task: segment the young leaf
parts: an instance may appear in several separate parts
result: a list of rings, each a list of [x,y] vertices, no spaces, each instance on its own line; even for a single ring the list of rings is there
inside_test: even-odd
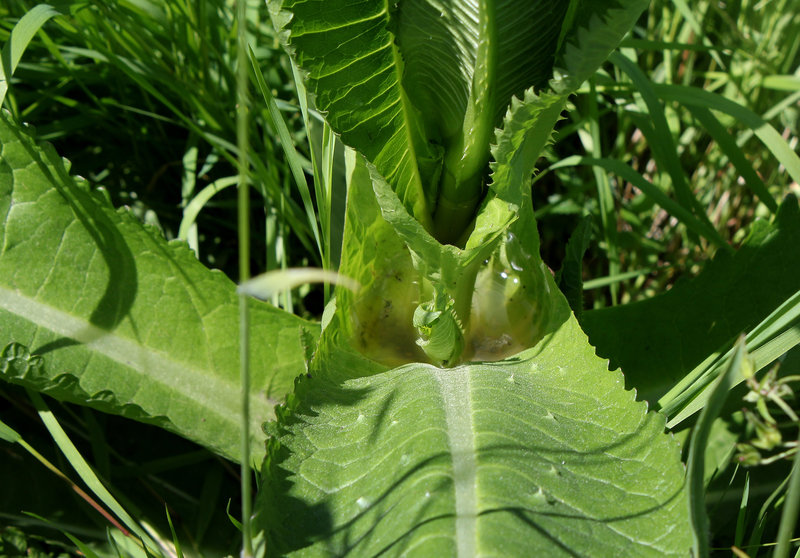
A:
[[[84,183],[69,176],[64,163],[48,145],[41,148],[3,112],[0,122],[0,310],[0,377],[61,399],[163,426],[231,458],[238,457],[239,408],[237,303],[236,286],[220,272],[206,270],[183,243],[168,243],[125,210],[116,211],[100,196],[89,191]],[[259,432],[261,423],[273,416],[272,406],[291,389],[294,377],[305,370],[302,336],[317,336],[320,327],[256,301],[252,301],[253,370],[251,403],[254,433]],[[263,455],[263,442],[254,434],[253,454]]]
[[[357,157],[353,163],[348,196],[348,210],[341,273],[356,278],[363,287],[357,295],[340,291],[337,307],[338,326],[327,335],[339,335],[364,355],[390,366],[426,359],[415,342],[417,332],[411,327],[418,303],[429,303],[436,288],[445,291],[450,300],[467,342],[461,359],[498,359],[531,346],[543,335],[552,305],[541,297],[544,291],[546,268],[531,255],[538,251],[539,240],[532,214],[520,209],[530,206],[529,184],[538,156],[548,140],[564,104],[564,97],[556,95],[536,95],[529,89],[520,100],[514,98],[501,131],[497,133],[490,194],[477,216],[475,227],[462,249],[439,243],[406,211],[398,197],[376,170]]]
[[[441,243],[459,244],[485,194],[484,186],[490,154],[489,145],[511,99],[530,89],[545,90],[557,56],[565,68],[552,83],[559,95],[565,96],[580,85],[614,49],[647,3],[639,0],[608,4],[591,1],[572,7],[570,18],[566,18],[570,1],[524,0],[424,0],[389,3],[382,0],[370,0],[354,4],[340,0],[269,0],[274,23],[307,79],[318,108],[325,113],[332,129],[341,134],[343,142],[361,152],[393,188],[408,211]],[[557,51],[563,45],[564,57]]]

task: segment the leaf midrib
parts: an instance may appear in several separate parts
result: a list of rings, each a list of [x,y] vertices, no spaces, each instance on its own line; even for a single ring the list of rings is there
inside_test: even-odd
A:
[[[214,374],[209,370],[192,367],[172,359],[166,355],[118,334],[98,327],[83,319],[5,287],[0,287],[0,309],[17,315],[43,329],[78,342],[94,353],[100,354],[158,384],[173,392],[178,393],[237,429],[240,423],[240,393],[239,386]],[[262,421],[274,417],[271,408],[265,405],[263,399],[250,394],[250,409],[261,409],[262,413],[252,413],[250,432],[259,432]]]
[[[473,416],[471,396],[471,386],[469,368],[465,366],[448,369],[435,369],[434,375],[440,385],[446,421],[446,427],[452,460],[455,498],[455,534],[457,554],[460,558],[476,555],[477,492],[477,468],[475,456],[475,437],[472,420]]]

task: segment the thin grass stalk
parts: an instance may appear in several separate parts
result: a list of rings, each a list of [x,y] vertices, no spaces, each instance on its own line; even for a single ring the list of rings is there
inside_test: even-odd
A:
[[[248,72],[246,24],[247,20],[247,0],[237,0],[237,35],[238,41],[237,60],[237,144],[239,157],[238,216],[237,220],[239,248],[239,280],[241,284],[250,278],[249,199],[249,138],[248,97],[247,90],[249,77]],[[250,421],[249,395],[250,391],[249,360],[249,324],[248,301],[245,294],[239,293],[240,368],[241,388],[241,462],[240,466],[241,488],[242,537],[243,541],[242,557],[247,558],[253,556],[253,551],[250,516],[252,511],[251,490],[250,437],[249,427]]]
[[[705,451],[707,447],[713,421],[719,416],[729,391],[733,386],[736,378],[743,366],[747,366],[745,361],[747,357],[744,339],[740,338],[736,345],[730,364],[725,372],[720,376],[709,400],[703,409],[693,432],[689,447],[689,454],[687,462],[687,485],[689,490],[690,510],[690,516],[694,532],[693,555],[702,558],[709,555],[709,543],[708,536],[709,524],[706,510],[704,477]]]
[[[324,252],[322,256],[323,269],[329,270],[333,269],[332,258],[332,230],[331,226],[334,171],[334,163],[336,144],[334,134],[328,123],[324,122],[323,127],[322,150],[322,174],[324,202],[324,207],[320,207],[318,203],[324,247]],[[324,305],[329,302],[332,291],[330,283],[324,283]]]
[[[739,512],[737,516],[736,527],[734,535],[734,546],[741,547],[745,536],[745,525],[749,501],[750,491],[750,476],[748,471],[745,478],[745,482],[739,507]]]
[[[800,512],[800,451],[794,454],[793,465],[790,475],[790,479],[785,498],[777,539],[777,547],[774,554],[774,558],[788,558],[791,547],[791,543],[794,532],[797,526],[798,516]],[[800,435],[798,438],[798,444],[800,444]]]
[[[649,115],[652,121],[652,132],[656,135],[647,141],[653,150],[653,155],[670,177],[675,197],[684,208],[691,212],[702,222],[713,230],[713,226],[686,179],[680,164],[679,155],[672,136],[663,107],[652,87],[651,82],[633,61],[618,53],[612,53],[609,57],[610,61],[629,77],[646,106]],[[691,235],[695,232],[690,230]]]
[[[607,174],[596,166],[592,166],[592,172],[594,176],[597,190],[602,226],[608,257],[609,275],[614,276],[621,273],[618,250],[616,214],[614,200],[614,193]],[[599,121],[599,113],[595,80],[591,78],[590,82],[589,107],[589,117],[588,121],[591,137],[591,157],[598,159],[602,158],[602,150]],[[619,283],[610,283],[609,288],[612,306],[616,306],[618,302],[619,288]]]
[[[27,394],[45,426],[56,444],[67,460],[85,484],[100,500],[110,510],[115,514],[134,536],[145,552],[150,556],[150,551],[159,552],[160,546],[121,505],[100,480],[72,442],[40,394],[27,388]]]

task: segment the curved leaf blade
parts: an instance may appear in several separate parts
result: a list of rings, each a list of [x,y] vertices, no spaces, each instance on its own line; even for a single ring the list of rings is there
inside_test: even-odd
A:
[[[61,14],[59,10],[47,4],[39,4],[28,11],[13,28],[7,42],[0,53],[0,106],[1,108],[8,90],[8,85],[30,41],[39,29],[51,18]]]
[[[102,197],[68,175],[66,166],[49,145],[41,148],[4,113],[0,117],[0,345],[0,377],[58,398],[163,426],[231,458],[237,459],[240,405],[238,366],[238,304],[235,285],[220,272],[206,270],[183,243],[167,242],[126,211],[115,211]],[[305,370],[305,347],[314,343],[320,327],[257,301],[251,301],[251,336],[261,342],[254,344],[251,400],[253,432],[257,433],[262,422],[274,416],[272,408],[292,387],[294,377]],[[263,455],[263,441],[253,435],[253,455]]]

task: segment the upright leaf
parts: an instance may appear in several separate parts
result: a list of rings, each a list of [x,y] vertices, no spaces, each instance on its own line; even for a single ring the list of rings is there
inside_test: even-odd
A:
[[[307,79],[308,87],[318,108],[325,112],[331,127],[340,134],[345,144],[355,147],[368,158],[391,183],[408,209],[423,223],[429,223],[429,205],[434,200],[425,198],[426,182],[435,181],[436,151],[425,139],[417,110],[411,104],[402,86],[402,59],[395,42],[391,27],[392,16],[388,2],[372,0],[355,3],[333,0],[269,0],[269,4],[274,23]]]
[[[530,206],[529,182],[537,159],[547,141],[564,104],[564,97],[555,95],[536,95],[529,89],[521,101],[515,99],[493,149],[494,161],[490,194],[483,204],[464,249],[439,243],[407,212],[396,195],[376,171],[356,159],[351,177],[341,273],[357,279],[363,287],[358,293],[340,292],[336,308],[339,327],[328,330],[326,337],[339,336],[365,355],[391,366],[426,358],[414,344],[416,334],[412,324],[416,306],[431,301],[436,289],[447,292],[467,339],[462,359],[477,358],[494,360],[531,346],[542,336],[551,305],[543,299],[546,267],[531,257],[538,251],[539,241],[533,216],[521,209]]]
[[[422,112],[429,139],[444,147],[445,153],[435,218],[435,236],[444,242],[456,243],[460,233],[474,216],[475,209],[483,195],[483,183],[490,154],[489,145],[512,97],[531,87],[543,88],[550,79],[558,37],[569,1],[523,0],[505,0],[496,2],[452,0],[446,1],[423,0],[399,3],[396,15],[397,41],[404,60],[403,84],[415,106]]]
[[[629,0],[607,5],[592,1],[576,5],[568,0],[409,0],[391,3],[381,0],[366,0],[355,4],[341,0],[270,0],[273,19],[301,69],[305,72],[317,104],[344,142],[362,153],[386,179],[410,213],[442,243],[460,244],[484,195],[492,136],[513,96],[521,96],[526,89],[546,90],[557,59],[565,68],[553,83],[559,95],[566,95],[579,86],[613,50],[646,4],[639,0]]]
[[[125,210],[115,211],[99,193],[89,191],[84,183],[69,176],[64,163],[49,146],[41,148],[4,113],[0,117],[0,355],[0,377],[62,399],[163,426],[232,458],[237,458],[240,404],[238,374],[238,317],[235,285],[220,272],[206,270],[183,243],[167,242]],[[257,301],[252,301],[252,388],[253,433],[258,433],[261,422],[273,417],[272,407],[291,389],[294,377],[304,370],[304,344],[314,343],[319,327]],[[254,434],[253,454],[263,455],[263,442]]]

